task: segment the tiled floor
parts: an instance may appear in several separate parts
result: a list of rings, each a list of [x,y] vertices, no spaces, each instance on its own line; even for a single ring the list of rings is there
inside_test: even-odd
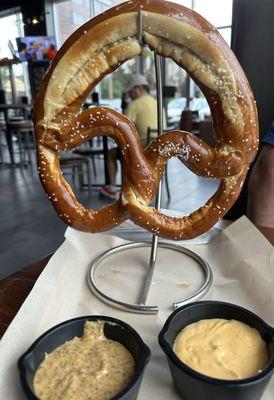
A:
[[[0,278],[3,278],[35,260],[40,258],[57,249],[64,240],[65,225],[57,216],[44,193],[40,184],[35,167],[11,168],[0,164],[0,208],[1,212],[0,233]],[[182,210],[185,214],[194,210],[203,204],[215,192],[218,182],[197,177],[188,170],[176,159],[169,160],[168,173],[171,191],[171,200],[168,205],[164,186],[162,207],[177,210]],[[108,201],[101,198],[98,192],[93,190],[89,198],[88,191],[78,193],[77,197],[86,206],[97,209]],[[102,182],[103,162],[97,159],[98,176],[96,180]]]

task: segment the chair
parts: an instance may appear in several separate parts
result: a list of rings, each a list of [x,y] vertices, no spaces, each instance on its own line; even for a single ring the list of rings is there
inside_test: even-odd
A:
[[[0,164],[4,164],[4,153],[5,149],[7,146],[4,142],[4,136],[3,132],[0,127]]]
[[[158,131],[157,129],[153,129],[149,127],[147,129],[147,146],[156,136],[157,138]],[[169,202],[171,199],[170,190],[169,186],[168,177],[168,164],[167,162],[165,169],[164,177],[165,181],[167,194],[168,200]],[[172,129],[165,129],[167,130],[163,130],[163,133],[169,132]]]
[[[101,156],[104,156],[104,152],[102,143],[102,139],[101,137],[97,137],[84,143],[80,148],[76,149],[73,153],[82,156],[86,157],[90,157],[92,162],[94,174],[96,178],[97,176],[97,172],[96,168],[95,159],[101,158]]]
[[[181,114],[180,122],[179,124],[179,128],[180,130],[194,133],[197,131],[197,127],[199,120],[199,115],[198,111],[184,110],[183,110]]]
[[[80,190],[85,184],[84,180],[85,175],[86,173],[89,195],[91,191],[90,163],[88,158],[83,156],[78,156],[72,153],[70,154],[66,153],[62,154],[62,152],[59,157],[59,162],[62,169],[64,175],[72,175],[72,182],[75,183],[75,178],[77,175],[79,188]],[[71,173],[63,170],[71,169]]]
[[[4,119],[0,117],[0,164],[3,164],[4,162],[4,153],[6,147],[7,149],[7,144],[5,139],[4,137],[6,129],[6,124]]]
[[[198,135],[200,139],[201,139],[205,142],[210,146],[214,148],[216,145],[216,141],[214,133],[212,120],[211,118],[207,118],[202,121],[200,121],[199,126],[199,131]]]
[[[28,162],[31,166],[32,164],[32,153],[35,147],[34,144],[34,131],[33,124],[31,120],[25,120],[21,118],[13,118],[15,119],[10,119],[8,123],[7,128],[11,133],[17,140],[18,147],[20,159],[20,164],[25,166]],[[29,159],[26,163],[26,157]]]

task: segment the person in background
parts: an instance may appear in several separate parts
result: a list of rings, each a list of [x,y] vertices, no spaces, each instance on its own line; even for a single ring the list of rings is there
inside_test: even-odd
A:
[[[147,143],[147,137],[148,127],[155,129],[157,128],[157,102],[149,93],[149,86],[146,78],[142,75],[136,75],[131,77],[129,84],[125,92],[127,92],[132,100],[125,112],[125,114],[135,125],[141,141],[142,147],[146,147]],[[108,151],[107,161],[110,184],[106,185],[101,188],[101,194],[108,198],[115,199],[117,189],[116,187],[117,159],[121,160],[121,153],[119,148],[115,147]],[[164,119],[164,127],[165,125],[165,117]]]
[[[47,59],[52,60],[55,56],[57,53],[57,51],[54,45],[55,44],[50,44],[48,48],[45,50],[44,54],[44,58]]]
[[[273,122],[270,130],[263,139],[263,147],[256,163],[251,173],[248,183],[248,192],[247,215],[252,222],[257,225],[267,227],[274,228],[274,122]]]
[[[32,61],[39,61],[43,60],[43,51],[41,42],[37,41],[36,42],[32,42],[31,45],[30,52]]]
[[[21,61],[30,61],[31,59],[31,55],[30,55],[28,47],[26,43],[22,42],[20,44],[19,56]]]
[[[128,94],[127,92],[123,92],[122,95],[121,104],[122,114],[125,114],[126,112],[127,106],[128,108],[129,102]]]

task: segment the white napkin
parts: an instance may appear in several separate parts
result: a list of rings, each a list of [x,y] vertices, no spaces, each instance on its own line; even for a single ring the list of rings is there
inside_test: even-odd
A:
[[[159,249],[156,268],[148,301],[150,305],[159,305],[160,311],[158,315],[150,315],[132,314],[112,308],[95,297],[89,289],[86,278],[89,263],[98,255],[115,246],[126,242],[120,238],[98,234],[94,235],[83,233],[68,229],[66,233],[66,240],[51,259],[0,342],[0,386],[1,400],[20,400],[24,398],[20,385],[17,367],[17,360],[27,349],[35,339],[48,329],[62,321],[81,315],[99,314],[112,316],[127,322],[136,329],[150,348],[152,353],[152,357],[146,369],[138,400],[172,400],[180,399],[173,388],[166,360],[158,344],[158,334],[170,313],[172,302],[185,297],[198,288],[202,280],[202,274],[194,261],[180,253]],[[242,217],[219,234],[214,241],[206,245],[190,245],[186,246],[207,260],[213,270],[214,282],[212,290],[207,294],[206,299],[223,300],[244,306],[258,314],[270,324],[274,325],[273,307],[274,303],[274,280],[273,249],[271,245],[264,237],[246,218]],[[124,256],[120,254],[106,261],[100,268],[96,276],[103,290],[109,290],[111,295],[126,301],[136,301],[141,285],[141,277],[145,274],[149,251],[132,251]],[[261,400],[273,400],[274,379],[273,378]]]

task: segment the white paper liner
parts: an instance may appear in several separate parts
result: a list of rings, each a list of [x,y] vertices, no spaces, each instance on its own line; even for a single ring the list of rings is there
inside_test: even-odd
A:
[[[103,303],[92,294],[87,284],[86,275],[89,263],[102,252],[125,242],[117,237],[87,234],[68,229],[66,233],[66,240],[53,256],[0,342],[0,398],[4,400],[20,400],[25,398],[20,385],[17,367],[17,360],[42,333],[58,323],[77,316],[96,314],[113,316],[130,324],[138,331],[151,350],[152,356],[145,373],[138,400],[174,400],[179,398],[173,387],[165,356],[158,345],[158,334],[171,311],[170,305],[178,296],[185,297],[199,286],[201,279],[199,269],[195,274],[190,268],[195,266],[195,262],[188,259],[182,260],[180,254],[162,251],[159,255],[148,304],[158,304],[160,308],[159,314],[150,316],[119,311]],[[223,231],[214,241],[206,245],[190,245],[186,246],[206,259],[211,266],[214,276],[214,286],[204,299],[221,300],[241,305],[256,313],[273,326],[274,322],[274,282],[273,247],[255,227],[243,216]],[[138,254],[110,261],[98,273],[98,279],[106,290],[110,289],[118,297],[135,299],[141,284],[136,282],[145,271],[146,253]],[[261,400],[273,400],[274,380],[273,377]],[[140,263],[140,268],[130,268],[134,262]],[[189,286],[185,288],[178,287],[182,282]]]

